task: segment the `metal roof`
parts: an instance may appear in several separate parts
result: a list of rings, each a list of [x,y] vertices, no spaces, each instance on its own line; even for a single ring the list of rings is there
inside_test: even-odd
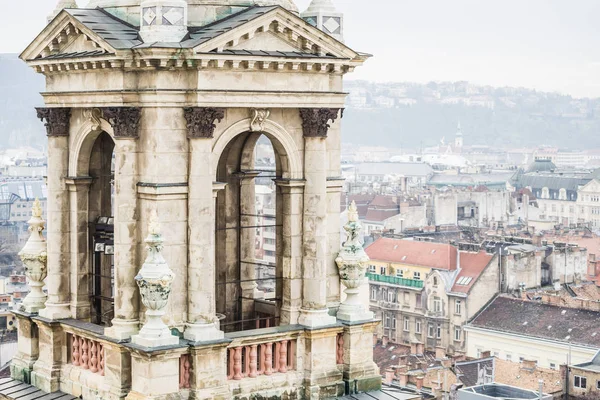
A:
[[[130,49],[143,43],[139,37],[138,28],[131,25],[115,17],[109,13],[101,9],[66,9],[65,11],[95,33],[97,34],[111,46],[116,49]]]
[[[372,392],[355,394],[349,395],[342,397],[338,397],[338,399],[349,400],[371,400],[375,399],[388,400],[403,400],[420,399],[422,395],[415,393],[411,392],[397,388],[385,387],[380,390]]]
[[[530,187],[534,189],[541,189],[546,187],[550,190],[559,190],[563,188],[568,191],[572,191],[576,192],[580,186],[587,184],[592,179],[587,176],[579,175],[563,175],[547,173],[533,173],[529,174],[524,174],[519,177],[517,183],[519,187]]]

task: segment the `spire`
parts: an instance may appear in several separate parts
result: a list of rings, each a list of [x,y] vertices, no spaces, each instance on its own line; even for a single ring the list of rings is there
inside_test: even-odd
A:
[[[75,0],[59,0],[57,5],[53,12],[48,16],[47,21],[49,24],[63,9],[72,8],[78,8],[77,4]]]
[[[187,35],[188,17],[188,5],[187,0],[142,0],[140,10],[141,25],[140,34],[145,43],[160,42],[173,42],[178,43]]]
[[[343,33],[344,17],[342,13],[337,12],[332,0],[312,0],[312,1],[307,10],[302,13],[301,16],[305,21],[338,40],[343,42]]]

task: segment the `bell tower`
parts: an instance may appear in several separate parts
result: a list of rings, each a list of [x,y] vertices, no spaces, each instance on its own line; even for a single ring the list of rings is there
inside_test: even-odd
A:
[[[307,10],[302,13],[301,16],[305,21],[323,31],[329,35],[342,42],[344,41],[343,33],[344,18],[343,14],[336,11],[336,9],[331,0],[312,0],[312,1]]]
[[[186,0],[142,0],[140,13],[140,34],[145,43],[152,42],[179,42],[187,35],[187,21],[188,5]]]

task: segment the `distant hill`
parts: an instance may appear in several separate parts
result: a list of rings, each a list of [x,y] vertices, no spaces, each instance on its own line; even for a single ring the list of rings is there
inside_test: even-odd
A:
[[[44,90],[44,77],[36,73],[14,54],[0,54],[0,148],[13,147],[28,145],[36,147],[46,147],[45,129],[43,125],[36,117],[34,107],[43,105],[43,100],[39,93]]]
[[[409,83],[391,83],[379,84],[360,81],[348,81],[345,88],[350,94],[344,120],[343,141],[347,143],[395,147],[414,148],[436,145],[444,136],[447,142],[454,139],[457,123],[461,122],[465,145],[473,144],[518,147],[544,144],[572,148],[600,148],[600,99],[575,99],[569,96],[518,88],[499,88],[473,85],[466,82],[443,82],[424,85]],[[46,146],[44,125],[36,118],[34,107],[44,105],[39,93],[44,90],[44,76],[37,74],[14,54],[0,54],[0,148],[28,145],[38,147]]]
[[[465,145],[483,145],[512,147],[531,146],[544,144],[574,149],[600,148],[600,99],[575,99],[569,96],[518,88],[497,88],[472,85],[466,82],[447,82],[424,85],[409,83],[376,84],[362,81],[348,81],[345,88],[350,94],[344,119],[343,142],[357,144],[376,144],[381,146],[418,148],[437,145],[444,136],[447,142],[454,139],[458,122],[462,125]]]

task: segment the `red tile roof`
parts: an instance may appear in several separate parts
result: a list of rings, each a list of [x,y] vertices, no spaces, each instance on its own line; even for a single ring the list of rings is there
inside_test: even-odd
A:
[[[366,251],[371,260],[407,264],[445,270],[455,270],[457,263],[457,251],[456,247],[446,244],[413,241],[387,238],[380,238],[367,247]]]
[[[494,256],[484,251],[477,252],[479,253],[469,252],[460,252],[459,263],[461,269],[455,281],[452,292],[464,293],[468,293],[481,274],[490,263]]]
[[[368,210],[364,219],[367,221],[377,222],[381,222],[396,215],[400,214],[400,208],[397,202],[397,198],[392,196],[388,196],[378,195],[373,200],[368,206]]]

